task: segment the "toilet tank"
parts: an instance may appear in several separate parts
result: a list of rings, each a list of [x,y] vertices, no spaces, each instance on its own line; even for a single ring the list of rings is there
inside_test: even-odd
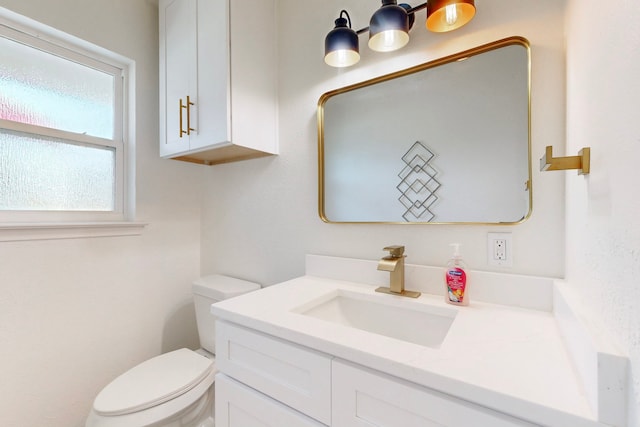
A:
[[[197,279],[192,286],[193,292],[197,325],[201,347],[211,353],[215,353],[215,318],[211,313],[210,307],[213,303],[259,289],[261,286],[256,283],[222,275],[214,274]]]

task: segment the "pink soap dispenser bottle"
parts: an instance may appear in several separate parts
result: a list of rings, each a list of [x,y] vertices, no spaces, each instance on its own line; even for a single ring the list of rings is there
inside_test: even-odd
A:
[[[454,253],[447,263],[445,271],[445,301],[450,304],[465,306],[469,304],[469,299],[467,295],[468,288],[467,283],[466,265],[460,254],[459,248],[460,244],[455,243],[450,245],[454,247]]]

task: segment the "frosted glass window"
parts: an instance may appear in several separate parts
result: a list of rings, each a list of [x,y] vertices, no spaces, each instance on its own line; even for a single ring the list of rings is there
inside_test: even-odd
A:
[[[58,56],[9,39],[0,37],[0,50],[1,54],[0,69],[0,119],[4,119],[105,138],[113,138],[114,124],[114,76]]]
[[[127,155],[134,152],[127,137],[134,134],[133,123],[127,122],[130,72],[133,61],[82,40],[42,25],[0,8],[0,223],[99,222],[127,220],[134,213],[126,191],[133,181],[133,160]]]
[[[95,147],[70,144],[65,141],[39,137],[0,130],[0,210],[11,210],[102,211],[112,211],[114,207],[115,148],[110,147]]]

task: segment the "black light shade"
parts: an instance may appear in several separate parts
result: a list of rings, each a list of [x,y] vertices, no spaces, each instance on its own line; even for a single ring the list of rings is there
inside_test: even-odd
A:
[[[351,29],[350,17],[346,11],[342,10],[339,18],[335,20],[335,28],[326,35],[325,42],[325,63],[334,67],[347,67],[353,65],[358,62],[360,58],[359,51],[359,42],[357,33]],[[344,19],[343,14],[347,16]]]
[[[409,19],[408,14],[405,8],[398,6],[396,0],[382,0],[382,5],[371,17],[369,28],[369,47],[373,50],[381,52],[387,52],[396,50],[401,48],[407,44],[409,40]]]

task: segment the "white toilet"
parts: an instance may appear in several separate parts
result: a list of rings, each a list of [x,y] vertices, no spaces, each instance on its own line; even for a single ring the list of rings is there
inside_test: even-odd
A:
[[[210,307],[213,303],[261,288],[259,284],[220,275],[212,275],[201,278],[194,282],[193,290],[197,325],[202,349],[195,351],[184,348],[157,356],[134,367],[111,382],[98,394],[86,422],[86,427],[214,427],[214,377],[216,372],[214,355],[215,347],[215,319],[210,312]]]

